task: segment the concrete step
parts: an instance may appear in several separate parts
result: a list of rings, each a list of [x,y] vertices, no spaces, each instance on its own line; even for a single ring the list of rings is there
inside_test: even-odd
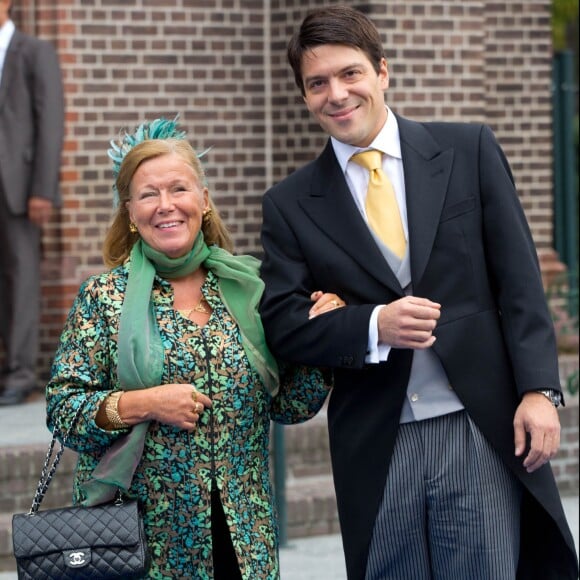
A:
[[[28,511],[31,507],[46,455],[47,444],[35,444],[21,447],[0,447],[0,571],[15,570],[15,564],[12,554],[11,522],[13,513],[23,513]],[[76,454],[69,450],[66,450],[51,483],[45,498],[42,503],[42,509],[48,509],[70,505],[72,497],[72,481],[74,469],[76,462]]]
[[[22,512],[28,510],[31,504],[45,459],[48,443],[36,443],[22,446],[0,446],[0,513]],[[302,477],[325,476],[331,473],[325,413],[322,414],[303,424],[283,427],[286,467],[286,475],[289,480],[294,481]],[[66,449],[43,503],[44,508],[66,505],[71,499],[72,479],[77,455],[69,449]]]
[[[318,416],[302,425],[284,427],[283,432],[286,463],[286,506],[288,516],[287,537],[294,538],[321,534],[336,533],[338,529],[334,491],[328,454],[328,440],[325,411]],[[15,570],[15,564],[12,554],[11,524],[12,514],[26,512],[30,508],[45,459],[48,442],[19,446],[0,446],[0,572]],[[72,482],[76,459],[76,453],[66,449],[42,505],[43,510],[71,504]]]
[[[286,529],[288,538],[297,538],[338,533],[339,529],[329,455],[326,413],[324,408],[316,417],[302,424],[284,427],[283,432],[286,467]],[[12,553],[11,524],[12,514],[27,511],[30,507],[46,454],[47,441],[23,446],[8,444],[0,447],[0,572],[16,569]],[[562,429],[562,445],[557,457],[552,463],[560,491],[565,495],[578,495],[578,462],[579,418],[578,397],[567,397],[567,406],[560,410]],[[68,449],[64,454],[42,507],[47,508],[70,505],[73,474],[76,456]]]
[[[285,447],[285,456],[287,477],[292,478],[308,477],[320,475],[331,474],[331,469],[327,423],[326,410],[324,407],[317,415],[305,423],[285,426],[283,432]]]
[[[288,539],[301,538],[322,535],[335,534],[340,532],[333,481],[331,474],[314,476],[305,476],[287,481],[286,496],[286,531]]]
[[[302,538],[339,533],[339,527],[333,483],[331,475],[320,475],[288,480],[286,490],[286,535],[288,539]],[[12,513],[0,513],[0,572],[16,570],[15,561],[12,555],[12,546],[11,529]],[[69,505],[68,500],[61,505]],[[29,504],[23,511],[29,509]],[[49,502],[47,497],[47,507]]]
[[[286,457],[286,529],[288,539],[339,533],[339,527],[334,487],[332,477],[327,426],[326,408],[323,408],[314,418],[302,424],[287,426],[283,429],[284,434]]]

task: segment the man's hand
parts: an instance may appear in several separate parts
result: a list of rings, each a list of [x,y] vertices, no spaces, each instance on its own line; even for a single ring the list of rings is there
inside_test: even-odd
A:
[[[45,198],[32,196],[28,199],[28,219],[39,227],[47,223],[50,219],[53,209],[53,205],[51,201]]]
[[[522,456],[526,447],[526,434],[530,433],[530,449],[523,462],[523,466],[531,473],[546,463],[556,455],[560,444],[560,424],[557,411],[553,404],[543,394],[536,392],[528,392],[523,397],[516,411],[514,418],[514,430],[515,456]]]
[[[379,341],[392,347],[399,348],[426,349],[432,346],[436,339],[433,333],[440,315],[441,305],[424,298],[408,296],[383,306],[378,315],[378,327]]]

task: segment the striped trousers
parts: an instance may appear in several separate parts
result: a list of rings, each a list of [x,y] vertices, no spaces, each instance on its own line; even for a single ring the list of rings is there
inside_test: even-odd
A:
[[[504,465],[464,410],[428,420],[401,424],[399,430],[381,504],[375,522],[367,563],[366,580],[514,580],[518,563],[521,490],[520,484]]]

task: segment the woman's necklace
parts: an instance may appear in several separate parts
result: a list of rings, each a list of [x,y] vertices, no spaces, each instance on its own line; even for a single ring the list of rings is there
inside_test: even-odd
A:
[[[210,311],[203,305],[206,301],[202,293],[202,295],[199,302],[193,308],[187,309],[178,309],[178,312],[184,317],[188,319],[192,312],[196,312],[204,314],[208,314]]]

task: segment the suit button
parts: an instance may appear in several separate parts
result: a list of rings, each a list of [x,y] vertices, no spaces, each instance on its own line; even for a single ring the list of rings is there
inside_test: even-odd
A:
[[[413,393],[410,398],[411,400],[411,402],[417,402],[419,399],[419,395],[417,393]]]
[[[343,356],[342,358],[341,356],[342,365],[345,366],[352,366],[354,362],[354,358],[351,356]]]

